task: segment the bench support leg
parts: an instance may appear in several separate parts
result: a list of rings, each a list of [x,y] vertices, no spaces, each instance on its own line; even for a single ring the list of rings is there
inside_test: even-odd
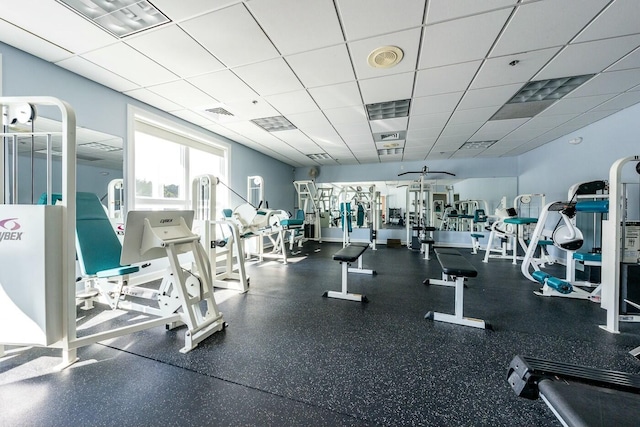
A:
[[[358,267],[356,268],[348,267],[347,271],[351,273],[357,273],[374,275],[375,271],[371,269],[364,269],[363,267],[362,254],[358,259]]]
[[[326,291],[323,296],[331,298],[343,299],[352,301],[367,302],[366,296],[359,294],[349,293],[347,292],[348,278],[349,267],[347,262],[341,262],[342,278],[342,289],[340,292],[334,291]]]
[[[453,279],[455,281],[447,280],[429,279],[429,284],[451,286],[455,286],[455,315],[447,314],[436,312],[429,312],[425,315],[425,319],[450,323],[478,328],[485,329],[486,325],[484,321],[479,319],[469,318],[463,316],[463,309],[464,277],[458,277],[448,276],[449,279]]]

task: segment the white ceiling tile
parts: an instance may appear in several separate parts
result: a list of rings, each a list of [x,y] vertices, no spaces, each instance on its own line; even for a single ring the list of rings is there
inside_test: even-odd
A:
[[[273,135],[295,148],[306,154],[317,153],[320,149],[317,144],[304,134],[297,129],[274,132],[273,131]]]
[[[531,119],[527,122],[520,128],[526,131],[530,131],[534,129],[550,129],[558,126],[578,116],[580,113],[574,113],[566,114],[556,113],[558,114],[548,115],[544,116],[540,114]]]
[[[599,74],[571,92],[565,97],[570,98],[606,94],[613,94],[620,93],[632,88],[640,83],[640,74],[636,68],[630,70],[614,71]]]
[[[170,113],[189,122],[202,126],[206,125],[211,124],[211,120],[207,119],[201,115],[189,110],[177,110]]]
[[[301,129],[310,128],[322,127],[326,126],[330,126],[327,119],[321,111],[306,111],[308,112],[289,114],[287,115],[287,119],[297,127]]]
[[[125,91],[139,88],[139,85],[107,70],[107,69],[88,61],[80,57],[73,57],[58,62],[55,64],[78,74],[118,91]]]
[[[567,46],[548,64],[535,76],[535,80],[540,80],[572,76],[595,73],[599,73],[640,45],[640,35],[621,37],[615,39],[601,40],[576,44],[571,44]]]
[[[460,149],[452,154],[451,158],[472,158],[477,156],[486,150],[485,148],[477,149],[468,149],[464,148],[466,149]]]
[[[303,130],[306,135],[308,136],[321,147],[325,148],[330,147],[341,147],[346,148],[345,142],[343,140],[333,127],[329,126],[322,126],[318,127],[310,127]]]
[[[363,105],[358,85],[355,81],[346,83],[329,86],[314,88],[310,88],[309,92],[321,109],[328,109],[358,105]]]
[[[349,107],[338,108],[323,110],[330,122],[336,124],[345,123],[362,122],[366,123],[368,119],[366,112],[363,106],[358,105]]]
[[[479,108],[498,105],[501,106],[511,99],[519,90],[523,85],[517,82],[516,84],[471,90],[467,91],[458,106],[459,111],[460,110]]]
[[[502,138],[515,129],[530,119],[526,118],[522,118],[520,119],[496,120],[487,122],[469,139],[472,141],[476,141],[497,140]]]
[[[348,45],[356,75],[358,79],[363,79],[401,73],[415,70],[417,61],[421,30],[419,28],[351,42]],[[375,68],[369,65],[368,61],[368,57],[372,51],[383,46],[396,46],[403,50],[403,59],[395,66],[388,68]]]
[[[178,2],[174,0],[153,0],[153,4],[163,13],[169,17],[174,22],[179,21],[199,15],[208,12],[226,7],[241,1],[239,0],[182,0]]]
[[[362,134],[371,133],[371,130],[368,123],[347,123],[335,124],[334,126],[338,133],[343,137],[350,135],[358,135]]]
[[[637,0],[616,0],[601,14],[593,21],[589,25],[575,40],[579,42],[619,36],[638,33],[638,21],[640,18],[640,9]]]
[[[409,28],[421,26],[425,7],[425,0],[404,0],[399,8],[397,3],[384,0],[337,0],[337,5],[347,39],[352,40],[360,39],[393,32]]]
[[[607,4],[610,0],[563,0],[561,1],[542,1],[523,4],[519,6],[491,52],[491,56],[500,56],[550,47],[565,45],[592,19],[595,14]]]
[[[559,47],[550,48],[511,55],[491,58],[485,61],[482,65],[471,85],[472,89],[510,84],[513,83],[524,83],[529,81],[560,49]],[[515,61],[515,65],[511,65]]]
[[[283,59],[277,58],[271,60],[250,65],[239,67],[233,70],[236,74],[262,96],[270,95],[303,89],[300,82]]]
[[[137,99],[150,105],[165,111],[172,111],[179,110],[183,108],[174,102],[157,94],[146,89],[136,89],[132,90],[123,92],[127,95]]]
[[[407,136],[406,140],[409,141],[429,140],[433,138],[434,142],[444,129],[441,127],[435,127],[437,128],[413,129],[412,129],[407,132]]]
[[[414,73],[404,73],[400,74],[363,80],[359,82],[360,87],[365,104],[407,99],[411,98],[413,90]]]
[[[408,117],[403,117],[399,118],[395,118],[376,120],[372,120],[369,122],[371,127],[371,131],[375,133],[382,132],[388,132],[392,131],[405,130],[407,129]]]
[[[424,30],[420,56],[419,69],[428,68],[465,62],[485,58],[494,42],[511,13],[511,8],[428,26]],[[473,31],[468,30],[473,27]]]
[[[467,140],[467,138],[458,136],[440,136],[437,141],[433,148],[433,150],[445,152],[450,152],[457,151]]]
[[[574,127],[580,128],[589,125],[610,115],[616,112],[615,110],[609,110],[605,111],[591,111],[581,115],[576,118],[569,121],[563,126]]]
[[[475,61],[466,63],[428,69],[418,71],[416,78],[416,86],[414,96],[419,97],[453,92],[457,92],[466,90],[477,71],[482,61]]]
[[[427,158],[427,159],[432,160],[446,159],[450,158],[454,151],[436,151],[432,149],[429,154]]]
[[[266,131],[252,122],[248,121],[241,122],[225,123],[224,126],[232,131],[251,139],[258,141],[263,137],[268,138],[272,138],[275,136],[270,133]]]
[[[479,122],[475,123],[455,124],[447,125],[442,132],[442,136],[454,136],[471,137],[476,131],[482,127],[485,122]]]
[[[408,129],[413,130],[418,129],[443,128],[451,116],[451,112],[441,113],[421,115],[413,115],[410,117]]]
[[[615,71],[634,68],[640,68],[640,46],[631,53],[617,62],[607,69],[607,71]]]
[[[187,108],[195,108],[209,105],[218,102],[211,97],[187,82],[180,80],[174,82],[148,87],[149,90],[159,95],[169,99]]]
[[[298,77],[306,87],[312,87],[325,86],[333,84],[346,82],[355,80],[353,69],[347,49],[344,44],[334,46],[305,52],[295,55],[287,56],[285,59]]]
[[[245,99],[254,97],[258,97],[258,94],[232,72],[229,69],[187,79],[187,81],[221,102],[227,102],[234,99]]]
[[[499,108],[499,106],[492,107],[487,107],[474,109],[464,110],[456,110],[451,117],[449,124],[460,124],[473,123],[485,121],[489,120],[493,115]]]
[[[592,108],[606,101],[615,95],[609,94],[605,95],[588,96],[576,98],[562,98],[540,113],[539,112],[538,117],[571,114],[578,114],[583,113]]]
[[[451,93],[413,98],[411,102],[411,114],[415,115],[432,114],[436,113],[449,112],[454,110],[458,104],[464,92],[453,92]]]
[[[519,1],[515,0],[487,0],[470,2],[467,0],[430,0],[428,3],[428,8],[426,21],[427,25],[437,22],[473,15],[501,8],[515,5]]]
[[[309,94],[304,90],[299,90],[301,91],[287,92],[287,93],[265,96],[265,100],[267,101],[282,114],[285,115],[320,110]]]
[[[59,61],[74,55],[69,51],[64,49],[46,40],[20,28],[7,21],[0,19],[0,40],[21,50],[48,61],[53,62]]]
[[[146,32],[125,39],[126,43],[181,77],[188,77],[222,69],[224,68],[220,62],[176,25],[168,25],[155,30]]]
[[[141,86],[148,86],[175,80],[177,76],[155,62],[148,58],[140,55],[137,51],[123,43],[117,43],[82,55],[83,58]]]
[[[326,1],[270,0],[247,2],[247,6],[264,31],[268,33],[271,40],[283,55],[305,51],[340,43],[344,41],[341,28],[332,2]]]
[[[637,104],[640,100],[640,91],[634,91],[630,92],[623,93],[617,96],[593,109],[593,111],[603,111],[623,109],[631,106]]]
[[[519,144],[528,141],[541,135],[547,132],[554,127],[524,129],[520,127],[507,135],[499,141],[499,144],[508,143]]]
[[[223,107],[235,115],[246,120],[259,118],[270,117],[281,115],[269,103],[258,97],[252,97],[254,98],[235,99],[225,102]]]
[[[346,134],[341,136],[345,143],[351,146],[352,144],[355,146],[367,144],[371,145],[371,147],[374,147],[374,143],[373,138],[370,132],[366,133],[360,134]]]
[[[18,8],[4,2],[2,8],[2,19],[26,30],[33,34],[46,34],[46,39],[52,43],[75,54],[79,54],[114,43],[118,39],[63,5],[54,1],[30,0],[21,0]]]
[[[241,3],[233,6],[204,15],[183,22],[179,25],[190,33],[194,38],[228,67],[233,67],[269,59],[279,56],[278,52],[251,15]]]

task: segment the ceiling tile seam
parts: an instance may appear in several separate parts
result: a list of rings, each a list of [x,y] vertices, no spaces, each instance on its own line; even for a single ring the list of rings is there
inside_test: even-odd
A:
[[[490,13],[506,9],[519,7],[521,4],[532,3],[538,2],[543,0],[528,0],[530,1],[523,0],[519,0],[510,5],[499,7],[471,14],[459,16],[452,18],[433,22],[425,25],[426,26],[430,26],[438,24],[450,22],[458,20]],[[423,24],[425,22],[426,16],[423,20]]]
[[[585,24],[581,30],[579,30],[569,42],[568,44],[572,44],[570,43],[577,38],[582,34],[584,33],[586,29],[608,9],[611,8],[615,0],[610,0],[608,4],[606,5],[596,14]]]
[[[177,24],[183,23],[194,19],[199,18],[210,13],[219,11],[235,6],[240,3],[244,3],[244,0],[238,0],[233,3],[225,5],[221,7],[217,7],[212,5],[212,8],[197,13],[193,15],[188,16],[178,20],[171,20]]]
[[[78,55],[74,52],[51,41],[47,40],[36,34],[35,34],[28,30],[11,22],[4,20],[6,19],[0,18],[0,21],[2,21],[6,23],[11,26],[23,31],[37,38],[42,41],[46,42],[46,43],[56,47],[67,52],[71,55],[73,56],[77,56]]]
[[[601,72],[603,73],[610,72],[609,70],[615,66],[619,63],[636,53],[640,53],[640,46],[638,46],[608,66]],[[612,70],[615,71],[623,71],[636,68],[637,67],[631,67],[627,68],[624,68],[620,70]],[[611,37],[614,38],[619,38],[617,37]],[[636,34],[640,34],[640,33],[636,33]]]
[[[111,70],[106,68],[101,65],[79,55],[75,55],[74,57],[78,57],[87,62],[105,71],[110,74],[117,76],[120,78],[129,82],[137,88],[135,89],[129,89],[131,90],[142,89],[146,88],[138,83],[131,80]],[[95,82],[99,84],[103,84],[93,80],[83,74],[81,76],[85,78]],[[115,91],[120,92],[115,89],[109,86],[109,88]],[[64,68],[56,62],[55,64],[60,67]],[[57,62],[64,61],[62,60]]]

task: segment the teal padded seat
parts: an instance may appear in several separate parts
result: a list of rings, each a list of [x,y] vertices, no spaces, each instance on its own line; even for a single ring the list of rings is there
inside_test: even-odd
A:
[[[503,220],[504,223],[512,224],[521,225],[536,223],[537,223],[538,218],[520,217],[508,217]]]
[[[294,218],[289,218],[281,220],[280,223],[284,228],[300,228],[304,223],[305,216],[304,211],[303,211],[299,209],[296,212],[296,217]]]

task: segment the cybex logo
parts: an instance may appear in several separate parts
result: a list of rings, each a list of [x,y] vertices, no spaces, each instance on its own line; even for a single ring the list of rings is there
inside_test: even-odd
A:
[[[160,222],[161,224],[173,222],[173,219],[169,219],[171,218],[167,219],[161,219]]]
[[[0,228],[8,231],[0,231],[0,241],[14,240],[21,240],[23,232],[15,231],[21,228],[18,218],[7,218],[0,220]]]

